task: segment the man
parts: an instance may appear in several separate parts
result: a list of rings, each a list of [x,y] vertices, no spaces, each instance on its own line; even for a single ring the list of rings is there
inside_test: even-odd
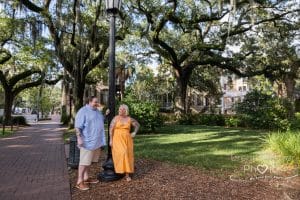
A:
[[[94,158],[99,155],[99,148],[106,145],[104,125],[104,117],[101,112],[97,109],[98,103],[97,97],[93,96],[89,98],[89,103],[80,109],[77,114],[75,120],[75,126],[78,146],[80,149],[80,158],[78,170],[78,176],[77,183],[76,187],[80,190],[88,190],[89,188],[88,184],[95,184],[100,182],[96,179],[89,178],[88,171],[89,167],[93,160],[98,160]]]

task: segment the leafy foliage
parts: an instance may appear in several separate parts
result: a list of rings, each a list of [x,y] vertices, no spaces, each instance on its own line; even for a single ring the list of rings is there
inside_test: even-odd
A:
[[[298,113],[295,113],[295,117],[292,119],[291,124],[291,128],[295,130],[300,130],[300,112],[296,112]]]
[[[12,119],[12,124],[15,125],[28,125],[26,120],[24,116],[13,116]],[[3,123],[3,117],[0,117],[0,123]]]
[[[128,105],[130,114],[130,116],[136,119],[141,125],[141,132],[147,133],[148,132],[152,132],[154,131],[163,124],[162,117],[160,116],[159,109],[158,105],[154,103],[147,101],[139,101],[139,100],[128,97],[127,97],[120,103]]]
[[[146,1],[136,0],[128,2],[130,6],[132,18],[139,18],[133,22],[141,36],[147,40],[153,51],[159,55],[161,61],[166,63],[173,68],[177,83],[178,88],[177,95],[181,97],[182,110],[187,111],[186,96],[187,86],[193,71],[198,68],[203,68],[207,66],[232,72],[242,76],[251,76],[268,73],[272,67],[268,65],[258,65],[259,61],[258,56],[255,36],[259,34],[255,31],[264,29],[265,24],[276,24],[284,21],[288,21],[290,26],[294,28],[298,25],[296,21],[287,20],[296,16],[299,10],[292,8],[296,3],[292,1],[251,1],[251,4],[247,1],[192,1],[188,0],[176,1]],[[205,73],[199,73],[198,76],[205,80]],[[231,47],[239,47],[240,51],[233,51]],[[251,38],[250,42],[246,43],[243,39],[247,40],[247,38]],[[250,58],[252,58],[252,62],[244,62]],[[244,48],[244,44],[250,46],[250,48]]]
[[[240,116],[229,116],[225,118],[225,125],[228,127],[242,127],[245,125],[241,123],[243,122],[243,121]]]
[[[179,124],[192,125],[200,125],[217,126],[224,126],[225,124],[225,119],[224,115],[214,114],[185,114],[180,117],[178,121]]]
[[[294,165],[299,166],[300,162],[300,132],[288,132],[284,133],[273,133],[269,135],[266,139],[266,146],[275,153],[275,154],[280,155],[282,162],[287,163],[285,164],[290,164]]]
[[[39,116],[42,117],[47,117],[48,113],[52,112],[56,109],[60,107],[61,96],[61,92],[60,88],[51,86],[44,85],[42,86],[25,90],[21,95],[22,95],[23,99],[26,103],[26,106],[34,110],[38,110],[45,116]]]
[[[260,129],[264,129],[287,130],[290,128],[290,123],[288,117],[288,113],[287,106],[283,100],[274,95],[267,94],[258,90],[253,90],[246,95],[243,102],[238,103],[236,108],[237,114],[241,115],[243,120],[245,124],[252,128]]]

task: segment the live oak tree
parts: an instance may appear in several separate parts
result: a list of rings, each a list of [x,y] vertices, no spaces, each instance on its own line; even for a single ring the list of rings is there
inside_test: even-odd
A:
[[[269,69],[265,66],[256,66],[242,61],[249,56],[255,56],[255,52],[251,51],[241,51],[237,53],[233,52],[230,47],[239,46],[242,44],[236,43],[236,39],[243,35],[252,34],[255,29],[269,23],[274,23],[278,21],[285,20],[298,12],[295,1],[270,0],[256,1],[243,0],[241,1],[227,1],[215,0],[217,1],[198,0],[191,1],[185,0],[180,1],[174,0],[163,1],[151,0],[147,1],[135,0],[130,2],[131,13],[135,19],[135,25],[140,32],[140,36],[147,39],[153,50],[167,60],[170,66],[174,69],[177,81],[179,96],[181,97],[182,111],[187,113],[186,97],[186,93],[189,80],[194,69],[199,67],[206,66],[215,67],[233,72],[240,76],[252,76],[258,74],[263,74]]]
[[[0,80],[4,93],[4,123],[11,123],[11,117],[12,107],[15,99],[19,93],[28,88],[35,87],[43,83],[55,84],[58,80],[52,80],[52,76],[48,81],[48,74],[46,71],[50,69],[53,64],[53,60],[51,54],[51,50],[44,48],[45,44],[43,40],[40,44],[34,44],[32,40],[33,38],[29,36],[29,31],[24,31],[26,27],[30,27],[29,19],[20,18],[16,17],[16,9],[12,6],[7,6],[4,12],[0,12],[1,21],[0,25],[1,29],[0,38],[1,45],[0,72]]]
[[[294,94],[296,82],[300,77],[300,56],[299,51],[297,54],[297,48],[299,48],[300,26],[299,22],[294,25],[296,18],[291,18],[290,20],[286,20],[281,22],[273,23],[267,25],[260,29],[256,30],[260,34],[256,34],[243,39],[245,44],[243,48],[248,49],[250,48],[255,49],[257,56],[246,60],[246,62],[256,63],[256,65],[269,66],[269,70],[265,73],[265,77],[269,79],[272,83],[276,82],[278,86],[278,90],[279,95],[288,98],[290,102],[294,103],[295,99]],[[293,114],[293,108],[290,113]],[[254,41],[253,36],[255,39],[255,45]]]
[[[50,1],[52,0],[38,1],[22,0],[20,1],[27,9],[27,11],[31,11],[41,19],[42,23],[45,23],[50,33],[57,57],[64,68],[68,73],[72,79],[73,97],[75,112],[83,105],[84,92],[87,76],[89,72],[98,66],[104,66],[100,63],[105,60],[105,55],[109,45],[108,42],[108,24],[106,20],[105,11],[105,0],[88,1],[90,0],[71,0],[73,1],[62,0]],[[124,35],[126,29],[122,27],[117,36],[116,39],[122,39],[121,35]]]
[[[12,39],[14,35],[14,30],[15,21],[14,19],[15,11],[13,11],[10,17],[6,17],[6,16],[1,14],[0,19],[0,25],[1,29],[0,38],[0,65],[1,65],[7,62],[12,56],[10,51],[6,48],[5,47]]]
[[[23,50],[12,56],[12,58],[0,67],[0,81],[4,91],[4,123],[7,124],[11,122],[11,116],[13,104],[16,97],[23,91],[29,88],[36,87],[42,84],[55,84],[59,81],[61,77],[55,75],[54,77],[49,74],[50,69],[56,67],[54,63],[49,62],[48,60],[42,57],[38,57],[34,58],[36,54],[36,50],[31,49],[30,47],[26,46]],[[47,54],[43,51],[43,55]],[[53,64],[54,66],[50,66]]]

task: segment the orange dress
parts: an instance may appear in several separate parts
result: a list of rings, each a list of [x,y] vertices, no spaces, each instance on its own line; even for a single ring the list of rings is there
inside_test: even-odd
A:
[[[112,149],[112,153],[115,171],[117,173],[133,173],[134,171],[134,161],[133,144],[133,140],[130,133],[131,127],[131,120],[127,120],[129,121],[125,123],[122,123],[117,117],[114,129],[112,144],[113,142]]]

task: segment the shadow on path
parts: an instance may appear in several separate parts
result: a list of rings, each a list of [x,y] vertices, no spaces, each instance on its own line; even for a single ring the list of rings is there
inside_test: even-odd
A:
[[[45,121],[32,125],[21,130],[9,137],[0,138],[0,175],[1,179],[0,192],[0,200],[13,199],[53,199],[57,200],[61,199],[66,200],[70,199],[70,187],[66,160],[64,150],[64,146],[62,138],[63,131],[56,119],[52,121]]]

